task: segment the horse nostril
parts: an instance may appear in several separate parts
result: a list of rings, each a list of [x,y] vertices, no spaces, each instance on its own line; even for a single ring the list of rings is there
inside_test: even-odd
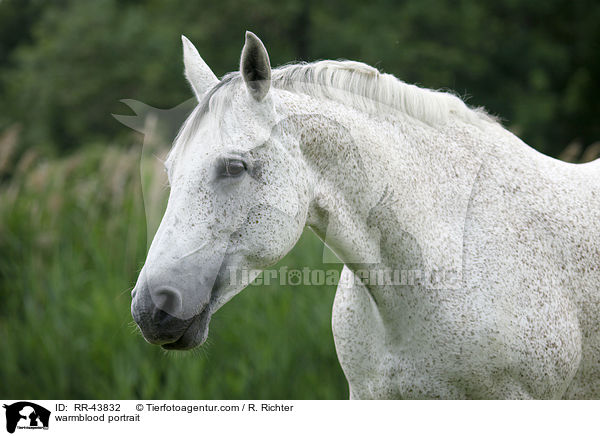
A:
[[[152,299],[156,307],[161,310],[171,315],[176,316],[176,314],[181,313],[182,307],[182,298],[180,293],[176,290],[172,288],[168,288],[160,288],[152,293]]]

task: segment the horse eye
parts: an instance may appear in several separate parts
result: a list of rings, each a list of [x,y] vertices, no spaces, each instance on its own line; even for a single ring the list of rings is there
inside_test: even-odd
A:
[[[224,176],[231,177],[235,177],[240,175],[246,171],[247,167],[245,162],[241,160],[237,159],[224,159],[224,164],[222,174]]]

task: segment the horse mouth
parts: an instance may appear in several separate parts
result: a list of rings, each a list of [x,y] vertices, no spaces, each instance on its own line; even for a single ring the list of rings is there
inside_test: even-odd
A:
[[[210,304],[209,303],[200,314],[194,316],[190,324],[180,337],[176,340],[172,342],[163,344],[160,346],[164,349],[169,350],[188,350],[200,345],[206,341],[208,334],[208,328],[211,316]]]

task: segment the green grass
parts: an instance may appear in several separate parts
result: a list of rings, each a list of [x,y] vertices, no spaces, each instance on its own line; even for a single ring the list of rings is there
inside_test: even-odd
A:
[[[335,289],[331,286],[251,286],[222,308],[213,318],[208,343],[191,353],[168,353],[146,343],[133,327],[130,312],[130,291],[145,258],[146,232],[137,153],[111,148],[83,150],[68,158],[45,162],[25,154],[17,164],[11,178],[0,187],[0,394],[3,398],[62,399],[151,399],[155,398],[176,399],[339,399],[348,397],[347,385],[336,357],[331,330],[331,310]],[[305,233],[296,247],[279,263],[294,268],[321,267],[322,244],[312,233]]]

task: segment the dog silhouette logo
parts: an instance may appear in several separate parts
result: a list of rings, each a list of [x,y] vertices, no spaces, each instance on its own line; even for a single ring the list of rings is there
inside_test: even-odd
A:
[[[14,433],[15,429],[48,429],[50,416],[51,412],[43,407],[31,402],[22,401],[7,405],[2,405],[6,410],[6,428],[9,433]]]

